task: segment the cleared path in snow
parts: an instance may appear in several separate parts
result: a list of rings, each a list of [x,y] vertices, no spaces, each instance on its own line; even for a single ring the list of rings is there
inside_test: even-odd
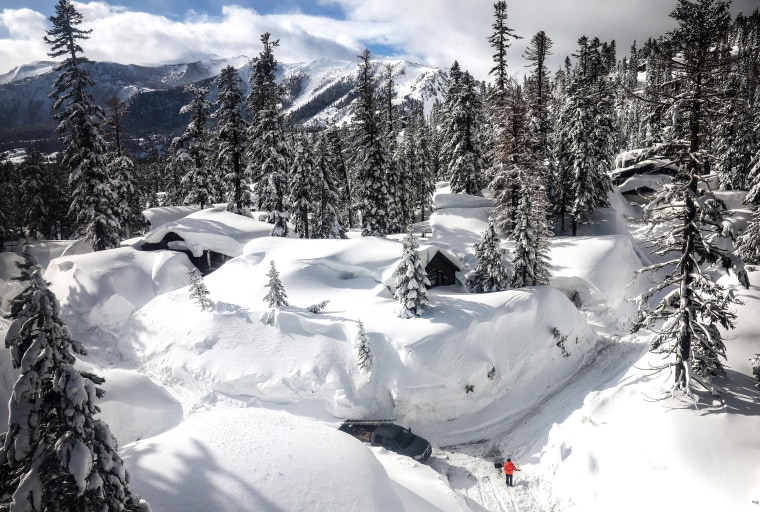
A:
[[[444,446],[435,450],[429,465],[447,477],[452,488],[486,510],[492,512],[550,510],[552,497],[551,482],[543,481],[538,472],[538,466],[541,450],[547,442],[549,433],[554,424],[562,422],[583,405],[584,399],[589,393],[604,389],[619,379],[648,349],[647,344],[624,341],[602,341],[596,354],[570,379],[558,391],[533,406],[527,411],[505,422],[501,430],[495,433],[490,429],[484,433],[487,440],[462,445]],[[495,460],[504,460],[510,456],[522,470],[514,476],[514,485],[511,489],[506,486],[503,472],[494,466]]]

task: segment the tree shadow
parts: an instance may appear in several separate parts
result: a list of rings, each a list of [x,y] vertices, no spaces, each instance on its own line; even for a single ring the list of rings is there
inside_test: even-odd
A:
[[[161,460],[172,462],[153,469],[146,459],[163,451],[159,443],[145,442],[129,447],[122,456],[126,465],[130,468],[132,479],[130,487],[151,505],[153,512],[166,512],[178,510],[201,511],[248,512],[258,510],[265,510],[273,512],[285,512],[282,508],[264,496],[248,482],[218,463],[207,447],[197,440],[189,440],[193,448],[171,458],[164,455]],[[232,482],[235,489],[220,488],[220,482]]]

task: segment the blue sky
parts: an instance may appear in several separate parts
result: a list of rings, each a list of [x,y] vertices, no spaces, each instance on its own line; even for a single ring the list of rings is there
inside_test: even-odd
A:
[[[91,39],[82,43],[86,56],[93,60],[149,65],[199,58],[208,55],[254,57],[260,50],[260,34],[268,32],[281,41],[275,55],[282,62],[306,61],[322,57],[353,60],[366,46],[377,56],[394,56],[446,68],[456,60],[478,78],[485,79],[492,64],[492,51],[487,42],[493,20],[493,0],[101,0],[73,2],[84,17],[83,28],[93,29]],[[512,73],[522,75],[525,63],[521,53],[532,35],[542,29],[554,42],[549,68],[558,69],[565,56],[574,52],[580,35],[597,36],[604,41],[616,40],[619,58],[627,53],[634,39],[641,44],[647,37],[660,35],[673,26],[669,14],[677,0],[510,0],[508,4],[508,23],[522,39],[514,42],[507,55]],[[0,5],[0,73],[4,73],[19,65],[47,58],[48,49],[43,40],[49,17],[54,13],[55,0],[1,0]],[[740,11],[747,13],[758,7],[758,0],[734,0],[731,5],[734,14]]]

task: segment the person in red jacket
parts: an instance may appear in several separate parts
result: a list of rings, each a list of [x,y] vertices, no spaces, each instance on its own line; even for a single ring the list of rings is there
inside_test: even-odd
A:
[[[506,486],[513,486],[513,473],[516,471],[520,471],[520,469],[516,467],[516,465],[512,462],[509,457],[504,464],[504,472],[506,475]]]

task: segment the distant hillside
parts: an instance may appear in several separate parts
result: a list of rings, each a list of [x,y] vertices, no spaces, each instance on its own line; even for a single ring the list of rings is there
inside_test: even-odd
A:
[[[182,90],[190,82],[211,86],[211,100],[217,94],[213,83],[223,67],[231,65],[239,70],[248,94],[251,61],[243,56],[228,59],[210,59],[189,63],[151,67],[100,62],[91,64],[90,74],[96,85],[91,92],[102,106],[113,95],[129,101],[130,115],[127,121],[127,129],[132,138],[147,138],[151,136],[167,136],[184,128],[188,121],[178,111],[190,98]],[[51,118],[53,101],[49,98],[55,76],[52,62],[38,62],[14,69],[0,78],[0,151],[33,145],[43,150],[54,150],[59,143],[54,133],[55,123]],[[292,115],[295,122],[309,124],[340,123],[350,121],[355,82],[358,72],[358,62],[319,59],[311,62],[280,65],[279,80],[285,89],[284,112]],[[376,60],[378,80],[385,66],[392,66],[397,91],[396,104],[409,107],[415,101],[423,102],[428,110],[436,100],[442,100],[446,82],[446,73],[440,69],[399,60]]]

